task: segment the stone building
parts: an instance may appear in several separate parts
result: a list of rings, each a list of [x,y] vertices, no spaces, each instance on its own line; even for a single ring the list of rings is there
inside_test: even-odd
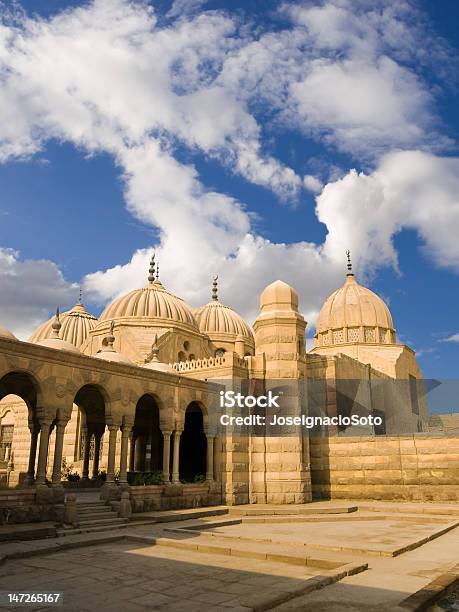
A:
[[[130,488],[135,510],[221,503],[302,503],[312,500],[314,472],[310,437],[413,435],[426,429],[427,410],[422,391],[422,375],[413,351],[397,341],[391,314],[382,299],[356,281],[349,262],[345,283],[326,300],[319,316],[313,347],[308,353],[305,338],[306,322],[300,313],[296,290],[278,279],[261,292],[259,314],[251,328],[232,308],[219,302],[215,277],[211,302],[195,310],[161,283],[152,257],[147,284],[114,300],[97,319],[80,303],[42,324],[26,342],[19,341],[7,330],[0,327],[0,475],[9,487],[36,492],[49,502],[62,500],[64,486],[101,486],[102,497],[115,499],[123,488]],[[292,414],[342,415],[363,414],[381,415],[379,428],[338,427],[311,431],[298,426],[284,436],[220,430],[212,411],[223,388],[244,389],[255,395],[287,383],[294,391],[285,399]],[[77,485],[63,480],[65,471],[80,475]],[[151,486],[138,487],[139,478],[150,477]]]

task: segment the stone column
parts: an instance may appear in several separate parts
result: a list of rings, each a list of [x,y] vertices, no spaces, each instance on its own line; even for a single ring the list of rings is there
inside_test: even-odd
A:
[[[35,424],[30,427],[31,438],[29,456],[28,467],[26,481],[26,485],[33,485],[35,478],[35,470],[36,456],[38,437],[40,430],[39,424]]]
[[[128,443],[128,439],[130,434],[132,430],[132,425],[123,424],[122,429],[120,456],[120,475],[119,480],[120,484],[127,484],[127,465]]]
[[[56,423],[56,432],[55,443],[54,458],[52,476],[52,482],[53,486],[57,486],[61,484],[61,475],[62,463],[63,449],[65,428],[68,421],[58,419]]]
[[[129,471],[131,472],[135,471],[135,448],[137,436],[135,435],[133,431],[131,431],[130,438],[130,442],[129,463]]]
[[[99,469],[100,453],[100,447],[101,439],[103,434],[99,432],[94,434],[95,442],[94,452],[94,456],[92,470],[92,479],[97,481]]]
[[[172,479],[172,483],[176,484],[180,484],[180,480],[179,467],[180,463],[179,459],[180,455],[180,438],[183,430],[175,430],[174,435],[174,445],[173,462]]]
[[[110,424],[109,426],[108,424],[109,434],[108,463],[107,468],[107,474],[106,483],[114,483],[115,463],[116,444],[117,434],[119,427],[118,425]]]
[[[90,443],[92,435],[92,430],[88,427],[86,427],[85,443],[83,459],[82,474],[82,480],[89,480],[89,471],[90,449]]]
[[[37,469],[36,480],[36,485],[44,485],[46,482],[46,475],[48,452],[48,447],[50,431],[51,421],[49,420],[45,420],[40,422],[40,434],[39,449]]]
[[[215,436],[211,435],[207,435],[207,455],[206,476],[206,480],[213,481],[214,477],[214,442]]]
[[[163,478],[164,482],[170,482],[170,447],[171,431],[163,431]]]

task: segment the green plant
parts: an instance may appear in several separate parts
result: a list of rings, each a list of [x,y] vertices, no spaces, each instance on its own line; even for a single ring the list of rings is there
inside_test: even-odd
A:
[[[61,468],[61,479],[68,480],[69,475],[71,474],[74,467],[74,465],[72,464],[68,465],[66,458],[63,458]]]
[[[74,473],[69,473],[67,476],[67,480],[70,482],[76,482],[80,480],[80,475],[76,472],[72,472]]]
[[[106,481],[106,472],[102,470],[99,470],[98,473],[98,479],[104,482]]]
[[[135,476],[132,484],[135,486],[140,486],[145,485],[145,478],[143,474],[136,474]]]
[[[163,475],[162,471],[158,470],[146,475],[145,484],[154,485],[159,485],[163,483]]]
[[[197,474],[199,475],[195,475],[193,479],[193,483],[202,483],[206,481],[206,479],[205,475],[201,474]]]

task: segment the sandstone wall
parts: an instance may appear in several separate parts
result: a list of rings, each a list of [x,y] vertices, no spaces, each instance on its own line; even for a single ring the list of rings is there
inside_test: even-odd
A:
[[[310,443],[312,487],[313,498],[352,499],[412,500],[433,501],[459,501],[459,436],[444,434],[421,434],[394,436],[311,438]]]

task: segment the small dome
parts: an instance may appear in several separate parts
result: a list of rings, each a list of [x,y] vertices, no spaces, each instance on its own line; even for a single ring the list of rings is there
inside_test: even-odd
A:
[[[298,294],[293,288],[286,283],[280,280],[276,280],[265,288],[261,294],[260,299],[260,308],[262,312],[285,310],[292,310],[296,312],[298,311]]]
[[[382,299],[369,289],[359,284],[352,273],[348,273],[346,281],[342,287],[329,296],[322,307],[317,321],[315,339],[315,346],[334,345],[344,343],[378,343],[391,344],[395,343],[395,333],[391,314],[387,306]]]
[[[61,338],[60,334],[61,332],[62,324],[60,318],[59,308],[58,308],[55,316],[51,322],[50,331],[50,336],[43,339],[35,342],[37,345],[55,349],[58,350],[63,350],[75,353],[80,353],[79,349],[73,344]]]
[[[219,302],[218,298],[217,277],[215,277],[213,282],[212,299],[209,303],[195,310],[194,315],[201,332],[209,336],[213,340],[224,340],[233,341],[237,339],[246,341],[253,346],[253,335],[249,326],[240,315],[231,308]]]
[[[70,310],[65,312],[60,315],[61,328],[59,333],[59,337],[79,348],[87,338],[91,330],[94,329],[97,323],[97,318],[87,311],[80,301]],[[52,331],[53,317],[38,327],[29,339],[29,342],[37,343],[50,337]]]
[[[3,338],[15,340],[17,340],[17,339],[8,329],[1,325],[0,326],[0,337]]]
[[[69,342],[66,341],[59,338],[54,338],[46,338],[42,340],[35,343],[40,346],[51,348],[59,350],[63,350],[75,353],[80,353],[79,349]]]
[[[108,361],[126,364],[130,365],[134,365],[132,361],[126,356],[113,350],[114,351],[103,350],[99,350],[94,356],[95,358],[102,359]]]
[[[253,337],[251,329],[239,314],[229,307],[224,305],[217,301],[212,301],[196,310],[195,314],[196,320],[199,326],[200,331],[208,335],[224,333],[236,336],[241,336],[245,339],[249,339],[253,342]]]
[[[157,342],[158,339],[156,333],[155,335],[151,352],[146,356],[144,365],[143,366],[144,368],[169,373],[177,374],[176,370],[169,364],[159,361],[159,350]]]
[[[93,356],[99,359],[102,359],[107,361],[121,363],[130,365],[134,365],[132,361],[126,356],[121,353],[117,352],[114,348],[114,344],[115,338],[113,334],[114,328],[114,321],[112,321],[110,325],[109,331],[107,335],[103,338],[102,343],[102,348]]]
[[[155,265],[153,256],[150,269],[149,284],[142,288],[133,290],[117,299],[106,308],[100,317],[100,321],[117,320],[127,317],[141,319],[159,319],[170,325],[171,320],[192,327],[197,331],[197,325],[191,309],[182,299],[170,293],[154,275]]]

